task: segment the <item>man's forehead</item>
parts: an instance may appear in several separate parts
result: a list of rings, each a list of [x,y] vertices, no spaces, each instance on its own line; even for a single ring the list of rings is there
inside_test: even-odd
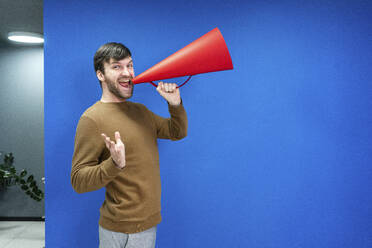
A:
[[[132,62],[132,58],[130,57],[126,57],[126,58],[119,60],[112,58],[110,58],[109,62],[108,60],[108,64],[121,63],[125,64],[128,63]]]

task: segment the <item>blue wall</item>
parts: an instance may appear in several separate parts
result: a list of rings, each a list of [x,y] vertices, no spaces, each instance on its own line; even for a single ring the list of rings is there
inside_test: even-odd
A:
[[[219,72],[195,76],[181,91],[189,119],[189,136],[180,142],[159,141],[163,193],[162,200],[163,222],[159,225],[157,245],[162,248],[219,247],[281,248],[294,247],[313,248],[372,247],[372,151],[372,69],[372,4],[367,1],[205,1],[45,1],[45,136],[46,186],[46,247],[96,247],[98,243],[97,221],[104,194],[104,190],[78,195],[70,186],[70,172],[75,130],[80,114],[100,98],[100,88],[93,69],[92,60],[95,51],[100,45],[109,41],[121,41],[132,50],[136,70],[138,74],[212,29],[219,27],[226,40],[235,67],[233,71]],[[167,105],[150,84],[136,86],[133,101],[143,103],[156,113],[167,116]]]

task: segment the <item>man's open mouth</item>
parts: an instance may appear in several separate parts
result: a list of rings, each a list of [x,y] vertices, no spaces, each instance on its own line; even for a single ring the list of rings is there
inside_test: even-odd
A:
[[[122,87],[126,88],[130,88],[132,85],[131,81],[129,80],[125,80],[127,81],[119,81],[119,83]]]

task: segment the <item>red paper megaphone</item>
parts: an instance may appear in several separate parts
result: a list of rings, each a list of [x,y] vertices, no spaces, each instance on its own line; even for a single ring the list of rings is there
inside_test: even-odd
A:
[[[157,87],[152,81],[167,79],[176,77],[189,76],[189,77],[180,87],[186,83],[194,75],[203,73],[234,69],[233,67],[232,61],[224,39],[218,28],[216,28],[201,37],[160,62],[136,77],[131,81],[135,84],[148,82]]]

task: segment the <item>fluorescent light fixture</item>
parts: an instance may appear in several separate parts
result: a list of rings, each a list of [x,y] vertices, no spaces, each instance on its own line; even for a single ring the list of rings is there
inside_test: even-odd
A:
[[[44,40],[43,35],[37,33],[25,32],[11,32],[8,34],[8,38],[9,40],[23,43],[36,44],[40,44],[44,42]]]

